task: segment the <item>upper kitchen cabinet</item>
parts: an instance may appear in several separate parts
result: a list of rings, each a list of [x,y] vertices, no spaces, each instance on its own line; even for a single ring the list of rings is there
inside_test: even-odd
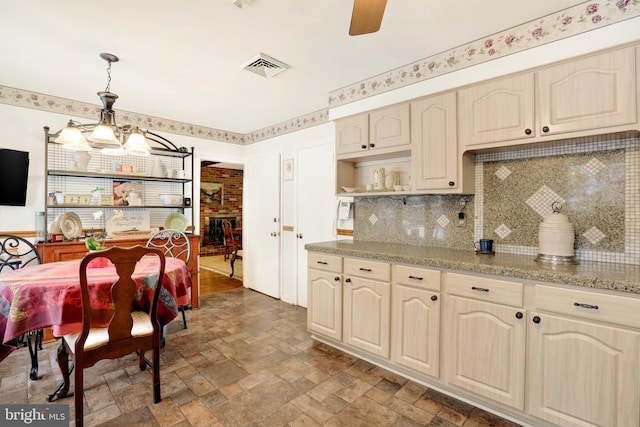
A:
[[[473,148],[479,145],[524,139],[531,139],[535,136],[534,127],[534,73],[528,73],[508,77],[472,86],[462,89],[458,92],[459,108],[459,136],[463,147]]]
[[[410,104],[411,118],[412,166],[415,190],[419,192],[442,193],[472,193],[474,189],[474,177],[473,160],[469,155],[461,156],[458,149],[456,101],[456,92],[452,92],[416,100]]]
[[[542,69],[536,73],[537,103],[539,110],[537,128],[541,136],[551,136],[562,133],[583,131],[637,123],[636,86],[636,70],[635,47],[629,47]]]
[[[359,156],[369,156],[379,154],[387,154],[410,149],[409,104],[400,104],[337,120],[336,125],[336,155],[340,158]]]
[[[459,135],[463,150],[504,146],[545,141],[555,138],[570,138],[632,130],[637,130],[638,114],[637,110],[638,98],[636,87],[637,68],[635,47],[628,47],[588,56],[535,70],[464,88],[459,91]]]

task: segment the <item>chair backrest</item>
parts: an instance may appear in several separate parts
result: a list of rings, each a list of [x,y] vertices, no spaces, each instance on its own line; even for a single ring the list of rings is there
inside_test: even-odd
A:
[[[223,219],[222,222],[223,233],[224,237],[225,243],[229,244],[233,242],[234,238],[233,239],[232,227],[230,221],[227,219]]]
[[[145,247],[152,247],[161,249],[166,257],[178,258],[182,260],[187,264],[190,262],[191,250],[190,241],[185,233],[176,229],[164,229],[153,234],[148,240]]]
[[[27,240],[18,236],[7,234],[0,234],[0,274],[9,270],[14,270],[26,267],[30,265],[42,264],[41,258],[35,246]]]
[[[104,257],[110,260],[115,267],[118,278],[111,287],[111,295],[113,302],[114,312],[111,318],[107,329],[110,343],[131,338],[131,332],[133,324],[132,312],[136,310],[134,301],[141,288],[143,292],[148,288],[153,288],[153,294],[150,307],[150,316],[154,330],[161,330],[157,317],[157,308],[163,276],[165,269],[165,257],[162,251],[156,248],[149,248],[138,245],[130,248],[114,247],[101,251],[91,252],[82,259],[80,266],[80,280],[83,316],[83,322],[81,334],[76,342],[76,354],[83,348],[91,326],[92,311],[87,272],[91,261],[100,257]],[[134,279],[133,275],[136,265],[146,255],[157,256],[159,260],[155,283],[151,279],[154,275],[149,275],[144,282],[138,285]]]

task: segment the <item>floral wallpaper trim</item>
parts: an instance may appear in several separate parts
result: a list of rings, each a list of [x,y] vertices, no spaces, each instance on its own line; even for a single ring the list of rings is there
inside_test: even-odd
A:
[[[589,1],[556,13],[523,24],[418,61],[331,92],[328,100],[330,108],[352,102],[435,77],[552,42],[629,19],[640,16],[640,0],[608,0],[606,1]]]
[[[247,144],[256,142],[303,129],[328,122],[329,111],[328,109],[324,109],[288,120],[274,125],[245,135],[244,137]]]
[[[0,85],[0,103],[41,110],[77,117],[87,118],[97,122],[99,118],[99,113],[102,107],[82,102],[29,91]],[[116,118],[119,124],[130,124],[145,129],[218,141],[233,143],[244,144],[245,136],[241,134],[155,117],[122,110],[116,110]],[[61,129],[66,124],[66,120],[61,120],[59,128]],[[60,130],[51,124],[52,131]]]

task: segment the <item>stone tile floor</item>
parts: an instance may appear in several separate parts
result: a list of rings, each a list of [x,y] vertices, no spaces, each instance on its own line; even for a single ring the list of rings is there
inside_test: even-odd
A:
[[[306,309],[290,305],[253,291],[241,288],[201,297],[201,309],[187,312],[189,329],[184,330],[179,318],[170,323],[166,343],[161,355],[162,402],[153,405],[150,369],[141,373],[134,355],[111,361],[103,361],[85,371],[85,425],[90,426],[357,426],[438,426],[442,427],[513,426],[517,425],[332,348],[313,341],[306,330]],[[48,343],[39,354],[41,379],[34,381],[28,379],[29,359],[27,349],[19,349],[0,364],[0,403],[47,404],[45,397],[52,391],[60,378],[55,360],[57,343]],[[73,396],[53,402],[68,405],[73,415]]]

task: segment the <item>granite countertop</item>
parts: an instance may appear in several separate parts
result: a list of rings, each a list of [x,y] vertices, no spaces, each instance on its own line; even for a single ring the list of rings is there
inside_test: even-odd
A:
[[[341,240],[306,244],[304,249],[314,252],[373,259],[398,263],[403,263],[435,268],[496,275],[525,280],[562,284],[640,294],[640,266],[624,264],[585,261],[577,265],[556,265],[542,264],[535,262],[532,256],[507,254],[482,255],[469,251],[444,248],[362,241]]]

